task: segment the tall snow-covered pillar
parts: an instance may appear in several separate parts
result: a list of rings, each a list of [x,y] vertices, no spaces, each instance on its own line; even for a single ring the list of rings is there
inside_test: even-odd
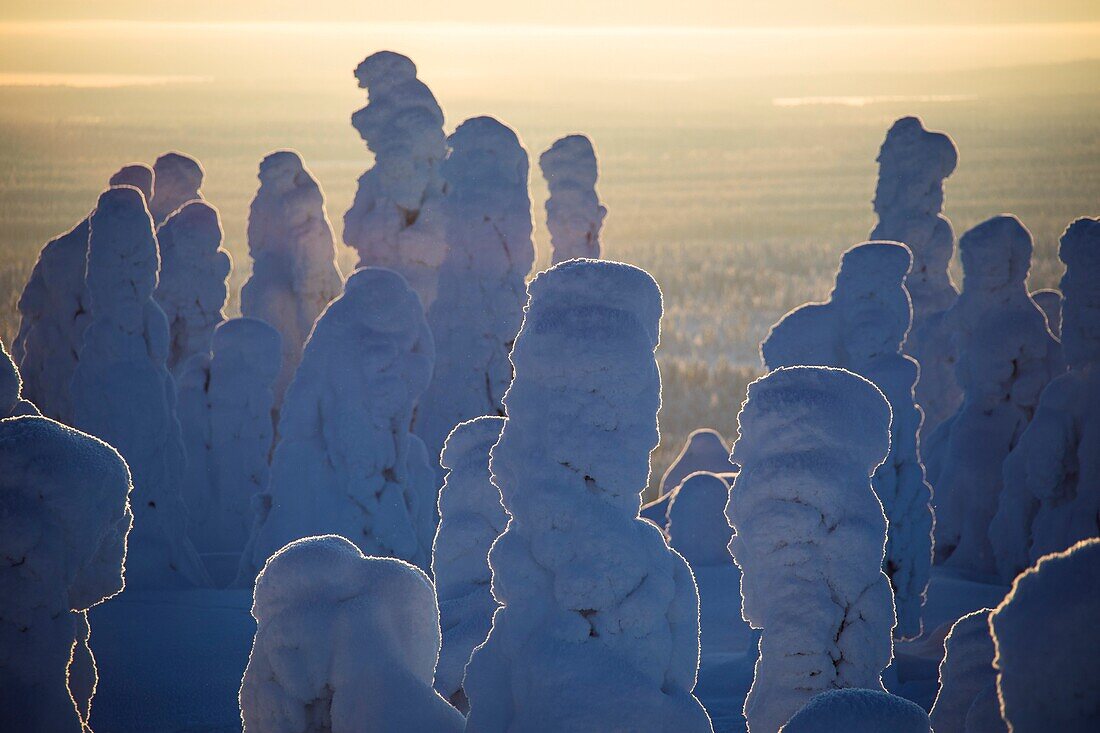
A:
[[[193,200],[202,200],[203,196],[200,190],[205,173],[200,163],[190,156],[180,152],[172,151],[159,156],[153,166],[155,175],[154,188],[149,203],[150,212],[157,228],[183,205]]]
[[[539,157],[539,164],[549,190],[549,197],[545,205],[552,246],[552,265],[574,258],[599,259],[601,253],[600,232],[608,210],[600,202],[595,187],[598,176],[598,164],[593,145],[587,136],[574,134],[559,139]]]
[[[467,732],[545,729],[548,724],[567,730],[710,731],[709,717],[693,694],[698,664],[698,599],[687,562],[668,548],[658,527],[638,518],[640,494],[648,482],[650,454],[659,441],[656,416],[660,400],[660,378],[654,357],[662,313],[661,292],[647,273],[630,265],[574,259],[544,272],[533,280],[525,320],[511,355],[516,375],[505,399],[509,416],[492,456],[490,469],[512,519],[490,553],[493,592],[500,604],[489,637],[468,663],[464,687],[470,703]]]

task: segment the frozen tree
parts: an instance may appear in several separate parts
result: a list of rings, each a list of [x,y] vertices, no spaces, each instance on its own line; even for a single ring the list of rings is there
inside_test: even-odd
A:
[[[275,383],[276,407],[280,404],[302,356],[302,349],[315,321],[328,303],[341,292],[341,277],[336,264],[332,229],[327,216],[324,198],[319,185],[296,151],[284,150],[269,154],[261,163],[259,169],[260,188],[251,204],[248,223],[248,244],[253,263],[252,274],[241,290],[242,315],[266,321],[279,332],[282,340],[281,371]]]
[[[280,341],[278,333],[265,322],[245,317],[222,322],[213,332],[212,353],[194,355],[182,366],[179,385],[179,412],[188,459],[183,495],[191,513],[190,533],[196,547],[202,554],[226,557],[232,567],[222,568],[230,576],[221,580],[230,581],[254,521],[252,501],[268,487],[268,462],[273,442],[271,412],[273,401],[272,385],[279,371]]]
[[[1002,464],[1026,428],[1038,404],[1040,393],[1057,373],[1063,370],[1059,344],[1048,330],[1045,316],[1028,294],[1025,283],[1030,264],[1033,238],[1017,218],[1003,214],[983,222],[962,236],[960,244],[965,289],[944,320],[956,340],[958,359],[956,366],[957,380],[964,392],[964,401],[957,412],[931,434],[925,454],[931,483],[935,488],[936,521],[935,534],[936,559],[971,574],[990,575],[997,571],[988,532],[1002,492]]]
[[[601,253],[600,232],[607,210],[600,202],[595,189],[598,173],[597,159],[591,141],[584,135],[574,134],[559,139],[540,156],[539,164],[549,189],[549,197],[546,203],[547,225],[551,235],[553,264],[576,258],[598,259]]]
[[[643,506],[640,512],[640,517],[651,520],[660,527],[665,528],[667,523],[667,514],[669,502],[677,489],[686,477],[700,471],[718,474],[729,474],[735,470],[729,459],[730,450],[725,440],[715,429],[701,428],[692,432],[680,453],[666,471],[661,481],[659,498]]]
[[[931,733],[928,714],[913,702],[878,690],[850,688],[822,692],[817,694],[780,729],[780,733]],[[942,733],[952,733],[946,728]]]
[[[1041,289],[1031,293],[1031,297],[1043,312],[1047,319],[1049,331],[1056,337],[1060,337],[1061,331],[1062,292],[1055,289]]]
[[[360,87],[368,90],[369,104],[352,115],[352,123],[374,155],[374,165],[360,177],[353,205],[344,216],[344,242],[359,252],[359,266],[383,266],[403,275],[418,295],[425,309],[434,301],[438,274],[447,247],[438,205],[443,196],[444,186],[439,167],[447,152],[443,113],[429,88],[417,78],[416,66],[408,57],[389,51],[380,51],[366,58],[354,71]]]
[[[1077,541],[1100,535],[1100,341],[1100,219],[1081,218],[1070,225],[1061,238],[1059,254],[1067,269],[1060,285],[1064,293],[1062,333],[1062,352],[1069,370],[1055,377],[1041,394],[1036,412],[1003,465],[1004,486],[989,534],[1001,579],[1007,582],[1044,555],[1067,548]]]
[[[155,175],[153,192],[149,204],[150,214],[158,227],[183,205],[195,199],[203,200],[200,190],[204,176],[204,171],[198,161],[183,153],[173,151],[164,154],[157,158],[153,167]]]
[[[870,242],[853,247],[843,255],[834,290],[826,303],[810,303],[792,311],[774,326],[760,349],[767,367],[814,365],[844,368],[872,381],[889,400],[892,412],[890,456],[875,472],[871,482],[888,518],[888,536],[884,568],[893,586],[898,619],[895,634],[901,638],[916,638],[921,632],[921,615],[932,562],[932,490],[926,481],[917,443],[922,414],[914,402],[914,386],[918,380],[919,366],[913,359],[900,353],[911,321],[911,305],[905,282],[913,258],[905,246],[888,242]]]
[[[157,282],[159,260],[156,240],[144,198],[137,189],[123,186],[104,191],[90,220],[86,283],[93,316],[84,333],[84,345],[72,381],[74,425],[111,443],[124,456],[133,475],[135,528],[129,539],[131,552],[126,574],[132,588],[177,587],[208,582],[204,568],[187,535],[186,514],[178,483],[185,461],[176,410],[176,388],[165,365],[168,351],[168,327],[165,315],[152,298]]]
[[[399,560],[365,556],[344,537],[329,535],[296,540],[268,559],[255,584],[252,612],[258,626],[238,698],[245,733],[392,733],[398,731],[444,733],[462,731],[463,717],[431,687],[440,644],[439,615],[431,580],[419,569]]]
[[[667,530],[670,545],[690,564],[698,588],[700,609],[700,642],[702,655],[718,653],[742,653],[748,649],[753,639],[751,631],[741,617],[740,572],[728,549],[733,532],[725,516],[725,508],[729,500],[729,486],[723,478],[712,473],[698,472],[686,478],[669,502]]]
[[[913,267],[905,282],[912,299],[913,317],[912,328],[905,343],[905,353],[920,362],[921,378],[916,387],[916,398],[925,413],[921,436],[926,438],[935,427],[953,414],[961,402],[962,394],[955,380],[953,342],[943,316],[959,296],[947,270],[954,250],[954,235],[950,221],[943,216],[944,181],[955,169],[959,157],[954,142],[945,133],[927,131],[918,117],[904,117],[897,120],[888,132],[878,155],[879,175],[873,204],[878,221],[869,239],[903,242],[913,253]]]
[[[363,268],[349,277],[343,294],[328,306],[311,334],[296,375],[287,392],[278,427],[280,439],[273,456],[269,489],[261,496],[258,521],[242,564],[243,578],[252,579],[268,557],[289,541],[312,535],[334,533],[349,538],[366,554],[399,558],[428,569],[435,530],[436,484],[432,464],[421,440],[408,432],[414,408],[430,377],[433,363],[433,342],[416,295],[400,275],[382,268]]]
[[[36,407],[22,396],[22,382],[19,372],[7,351],[2,340],[0,340],[0,419],[25,415],[38,415],[39,413]]]
[[[1016,578],[1010,592],[991,616],[990,623],[996,650],[994,664],[1002,715],[1012,733],[1092,733],[1100,728],[1100,631],[1096,622],[1100,615],[1100,538],[1080,542],[1067,550],[1044,557],[1034,566]]]
[[[955,622],[944,642],[945,653],[939,668],[940,687],[930,715],[934,728],[940,733],[1004,733],[1006,728],[1001,718],[996,692],[996,675],[993,667],[994,647],[989,625],[990,609],[986,608],[967,614]]]
[[[169,369],[178,376],[178,368],[193,355],[208,352],[214,328],[226,318],[223,311],[227,298],[227,282],[231,268],[230,256],[222,247],[222,228],[217,209],[202,201],[191,201],[174,212],[158,229],[157,234],[161,257],[161,270],[155,297],[168,319],[170,332]]]
[[[468,663],[464,686],[471,707],[466,731],[543,730],[551,720],[557,730],[711,731],[708,716],[693,694],[698,664],[698,600],[688,564],[668,547],[656,526],[638,518],[640,493],[647,483],[650,453],[658,443],[657,416],[660,399],[660,377],[654,357],[662,309],[660,290],[646,272],[625,264],[573,259],[537,276],[530,286],[530,301],[511,356],[516,374],[505,400],[509,417],[491,457],[491,472],[512,519],[489,553],[493,593],[499,603],[490,635]]]
[[[85,732],[96,667],[87,649],[87,609],[122,591],[127,532],[133,519],[128,505],[130,479],[126,464],[114,449],[95,438],[42,417],[26,416],[0,420],[0,599],[0,729],[7,731]],[[79,678],[91,673],[91,684],[77,684]]]
[[[91,317],[89,300],[84,283],[87,255],[89,221],[86,217],[70,231],[48,242],[43,249],[18,302],[21,319],[19,331],[12,345],[12,355],[23,377],[25,394],[47,416],[67,424],[72,422],[70,383],[83,344],[83,333]],[[152,170],[143,164],[130,164],[117,171],[110,179],[110,185],[133,185],[148,199],[152,191]]]
[[[498,488],[492,484],[489,469],[489,451],[498,440],[505,421],[502,417],[484,416],[456,426],[447,439],[442,454],[441,463],[448,472],[439,496],[440,521],[433,547],[432,566],[438,597],[443,641],[435,681],[435,688],[464,711],[466,706],[462,683],[465,667],[474,648],[487,638],[497,605],[490,588],[491,574],[487,559],[490,546],[504,530],[507,519]]]
[[[502,398],[513,376],[508,356],[522,320],[526,297],[524,280],[534,261],[527,155],[514,131],[492,118],[480,117],[465,121],[450,137],[451,153],[441,168],[449,190],[446,201],[448,253],[439,271],[438,296],[426,313],[435,340],[437,356],[433,379],[418,408],[415,429],[425,443],[433,459],[437,460],[445,439],[454,425],[481,415],[503,415]]]
[[[887,522],[881,504],[872,490],[870,476],[889,454],[890,407],[875,385],[845,370],[819,367],[780,368],[751,384],[738,418],[739,434],[730,458],[740,467],[726,512],[735,533],[729,548],[741,571],[742,613],[749,625],[762,631],[754,682],[743,707],[750,733],[770,733],[777,730],[818,691],[854,687],[883,691],[881,672],[891,663],[894,610],[890,584],[882,569]]]

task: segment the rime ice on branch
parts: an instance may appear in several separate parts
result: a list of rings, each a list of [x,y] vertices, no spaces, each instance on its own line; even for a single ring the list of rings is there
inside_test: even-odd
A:
[[[429,88],[416,77],[417,69],[409,58],[386,50],[367,57],[354,71],[360,87],[368,90],[369,104],[352,115],[352,123],[374,155],[374,165],[360,177],[354,203],[344,216],[344,242],[359,252],[359,266],[384,266],[403,275],[417,294],[426,309],[434,299],[439,268],[447,252],[442,222],[437,209],[445,188],[438,169],[447,152],[442,111]]]
[[[1054,378],[1042,393],[1035,413],[1003,467],[1004,488],[989,533],[1001,577],[1006,583],[1045,554],[1060,551],[1081,540],[1100,535],[1100,285],[1100,219],[1081,218],[1070,225],[1061,238],[1059,254],[1067,269],[1060,285],[1065,297],[1062,307],[1062,350],[1069,371]]]
[[[462,709],[466,706],[462,683],[465,667],[474,648],[487,637],[497,605],[490,588],[491,574],[487,559],[490,546],[504,530],[507,518],[498,489],[492,484],[489,469],[489,451],[497,441],[505,421],[503,417],[485,416],[455,426],[444,445],[441,462],[448,472],[439,496],[440,522],[433,547],[432,570],[438,595],[443,639],[435,681],[436,689]]]
[[[67,678],[72,654],[88,654],[86,610],[123,589],[123,564],[132,517],[127,500],[131,480],[125,463],[113,448],[94,438],[43,417],[29,416],[0,420],[0,632],[0,729],[8,731],[84,732],[89,700],[76,688],[71,697]],[[90,657],[83,672],[96,673]]]
[[[483,116],[466,121],[449,137],[453,150],[441,168],[449,190],[446,201],[448,254],[439,272],[438,295],[426,312],[435,341],[437,358],[432,383],[418,406],[415,431],[424,441],[433,459],[437,458],[447,436],[455,424],[483,415],[503,415],[502,398],[513,376],[508,356],[522,320],[526,297],[524,279],[534,263],[527,155],[514,131],[494,119]]]
[[[366,557],[345,538],[331,535],[297,540],[270,558],[256,580],[252,613],[258,625],[239,697],[244,732],[293,733],[309,730],[336,733],[389,733],[399,731],[443,733],[459,733],[463,727],[462,716],[432,688],[432,679],[440,644],[439,619],[432,583],[421,570],[395,559]]]
[[[328,303],[340,293],[342,282],[336,263],[332,229],[327,217],[324,198],[318,183],[295,151],[283,150],[269,154],[261,163],[259,169],[260,187],[250,207],[248,226],[249,252],[253,260],[253,272],[241,290],[241,310],[243,315],[265,321],[279,331],[282,341],[282,367],[275,384],[276,407],[280,404],[302,356],[302,349],[315,321]]]
[[[282,408],[268,491],[260,497],[260,517],[242,562],[242,578],[253,578],[266,559],[285,544],[301,537],[333,533],[352,539],[366,554],[401,558],[427,569],[435,530],[436,478],[421,440],[408,432],[413,410],[432,373],[433,344],[417,296],[397,273],[380,268],[364,268],[349,277],[343,295],[333,301],[318,320]]]
[[[966,733],[1003,733],[1007,730],[1000,715],[996,689],[996,675],[993,667],[994,647],[989,625],[990,609],[982,609],[963,616],[954,624],[944,642],[945,654],[939,668],[940,688],[931,711],[931,721],[937,731]]]
[[[929,439],[925,455],[931,484],[935,487],[936,524],[935,531],[936,558],[966,572],[989,576],[997,570],[988,532],[1002,492],[1002,464],[1032,418],[1043,389],[1063,369],[1059,344],[1048,330],[1045,316],[1031,299],[1025,286],[1032,250],[1032,235],[1014,216],[1002,215],[988,220],[964,234],[959,243],[965,279],[963,293],[943,320],[956,339],[958,358],[956,366],[957,380],[964,392],[964,401],[956,414],[939,426]]]
[[[640,730],[710,731],[709,718],[693,694],[698,661],[698,601],[688,564],[667,547],[658,528],[638,518],[639,494],[648,482],[650,452],[656,447],[660,380],[654,356],[662,310],[660,290],[643,270],[617,263],[574,259],[537,276],[530,286],[530,303],[511,355],[516,375],[505,399],[509,416],[492,456],[491,471],[512,519],[490,553],[493,593],[500,603],[488,641],[475,652],[466,670],[465,689],[471,706],[466,731],[542,730],[550,720],[561,730]]]
[[[158,157],[154,164],[155,179],[151,200],[148,195],[150,213],[157,227],[164,222],[178,209],[190,201],[203,199],[200,189],[204,176],[204,172],[199,162],[186,154],[173,151]]]
[[[539,164],[549,189],[549,197],[545,205],[553,249],[552,264],[576,258],[599,259],[601,251],[599,235],[607,210],[600,202],[595,190],[598,173],[597,159],[591,141],[585,135],[575,134],[561,138],[540,156]]]
[[[168,326],[164,313],[152,299],[159,265],[157,243],[143,195],[132,187],[114,187],[103,193],[90,220],[86,284],[94,316],[84,332],[84,346],[71,383],[75,426],[108,441],[123,455],[133,475],[135,528],[130,538],[130,558],[127,569],[128,584],[135,588],[162,588],[205,584],[208,578],[187,535],[185,510],[178,484],[185,462],[176,411],[176,389],[165,365],[168,351]]]
[[[997,684],[1003,718],[1014,733],[1092,733],[1100,727],[1100,628],[1100,538],[1080,542],[1066,551],[1045,556],[1034,567],[1017,577],[1009,594],[991,616],[990,622],[996,649]]]
[[[948,266],[954,250],[954,235],[950,222],[943,216],[944,182],[957,166],[958,153],[953,141],[944,133],[927,131],[918,117],[905,117],[897,120],[887,134],[878,156],[879,174],[873,207],[879,219],[869,239],[903,242],[913,253],[913,268],[905,280],[913,305],[913,324],[905,345],[905,353],[919,361],[922,376],[916,387],[916,400],[924,411],[925,421],[921,431],[922,438],[927,437],[935,427],[954,413],[961,401],[962,395],[953,370],[954,356],[950,334],[942,316],[955,302],[957,291],[948,274]]]
[[[659,498],[643,506],[640,512],[640,517],[651,520],[660,527],[666,528],[669,502],[684,479],[695,472],[706,472],[721,475],[731,474],[735,469],[729,460],[729,448],[724,439],[717,431],[709,428],[701,428],[692,432],[678,456],[666,471],[661,481]]]
[[[170,332],[170,347],[167,365],[178,377],[178,368],[191,356],[208,352],[214,328],[226,318],[223,311],[227,298],[227,282],[231,268],[231,258],[222,247],[222,228],[217,209],[202,201],[191,201],[174,212],[159,228],[157,234],[161,257],[161,270],[155,298],[168,319]]]
[[[892,658],[893,601],[889,581],[881,569],[887,522],[869,478],[889,453],[890,408],[880,391],[865,379],[844,370],[818,367],[780,368],[752,383],[738,418],[739,437],[733,447],[732,461],[742,467],[732,489],[727,515],[735,531],[730,550],[742,572],[743,618],[763,632],[753,685],[744,704],[749,733],[774,732],[819,691],[855,687],[882,691],[881,674]]]
[[[876,690],[849,688],[818,693],[780,729],[781,733],[931,733],[928,715],[917,705],[909,700]],[[955,733],[963,733],[960,728]]]
[[[904,283],[913,259],[905,246],[888,242],[870,242],[851,248],[843,255],[835,286],[828,302],[807,304],[790,312],[772,328],[761,349],[767,369],[804,364],[845,368],[873,382],[889,400],[892,413],[890,455],[876,471],[871,482],[888,518],[888,538],[884,568],[894,589],[898,620],[895,635],[912,639],[921,633],[921,613],[932,564],[932,492],[925,478],[917,444],[921,414],[913,399],[919,368],[915,360],[900,353],[911,321],[910,299]]]

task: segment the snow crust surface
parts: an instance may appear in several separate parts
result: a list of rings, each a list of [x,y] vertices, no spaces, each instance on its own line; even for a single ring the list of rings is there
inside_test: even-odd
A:
[[[601,203],[595,190],[598,174],[597,158],[591,141],[586,135],[574,134],[559,139],[539,157],[540,168],[549,188],[549,197],[545,205],[552,246],[551,263],[555,264],[575,258],[599,259],[601,252],[600,231],[608,210]]]
[[[906,699],[876,690],[851,688],[823,692],[816,695],[779,730],[784,733],[931,733],[928,716],[918,705]]]

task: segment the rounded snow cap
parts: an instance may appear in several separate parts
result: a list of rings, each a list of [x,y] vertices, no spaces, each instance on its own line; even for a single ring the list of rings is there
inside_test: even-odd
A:
[[[1100,361],[1100,290],[1096,285],[1100,279],[1100,219],[1082,218],[1073,222],[1066,230],[1060,240],[1059,257],[1066,265],[1066,272],[1061,281],[1061,289],[1065,299],[1062,304],[1062,321],[1061,330],[1064,354],[1068,363],[1078,365]]]
[[[248,363],[250,371],[263,380],[269,382],[275,379],[281,369],[281,337],[278,331],[264,321],[254,318],[240,317],[224,321],[215,328],[212,338],[212,348],[216,362],[227,362],[234,365]]]
[[[157,285],[159,266],[159,253],[152,220],[143,195],[138,189],[131,186],[117,186],[106,190],[99,197],[96,208],[90,218],[88,261],[86,281],[95,305],[100,308],[104,302],[110,303],[135,299],[143,301],[151,297]]]
[[[968,285],[976,285],[983,289],[997,288],[1025,282],[1030,266],[1032,250],[1032,235],[1018,218],[1010,214],[1003,214],[991,218],[969,230],[958,240],[964,274],[964,290]]]
[[[142,192],[147,202],[151,200],[154,193],[154,172],[153,168],[144,163],[131,163],[118,170],[109,180],[109,186],[116,186],[123,185],[135,187]]]
[[[596,155],[592,144],[588,137],[582,134],[572,134],[558,140],[540,156],[539,163],[545,177],[552,186],[559,179],[574,182],[578,185],[591,187],[596,184],[598,173]]]
[[[911,270],[913,259],[912,253],[906,245],[892,241],[870,241],[852,247],[843,254],[837,280],[837,287],[852,288],[858,291],[877,291],[883,288],[897,288],[903,285],[905,277]]]
[[[952,139],[947,135],[941,132],[927,130],[919,117],[907,116],[898,119],[890,128],[882,145],[878,159],[888,177],[921,178],[930,178],[938,181],[950,176],[957,166],[959,152]]]
[[[468,183],[463,189],[476,191],[495,190],[498,180],[521,180],[526,184],[528,169],[527,155],[515,131],[495,118],[487,116],[480,116],[464,120],[448,139],[453,152],[442,164],[446,172],[445,176],[453,180],[458,172]]]
[[[158,229],[158,240],[163,251],[174,247],[200,252],[205,250],[211,252],[217,251],[221,245],[223,233],[219,212],[212,205],[202,200],[192,200],[175,211]]]
[[[411,59],[401,54],[392,51],[384,50],[375,53],[367,57],[356,67],[354,74],[359,83],[360,88],[377,90],[382,87],[391,87],[415,79],[417,75],[417,68]]]
[[[660,484],[662,493],[672,491],[689,475],[698,471],[718,472],[723,471],[728,472],[734,470],[729,461],[730,449],[719,432],[711,428],[699,428],[692,432],[678,456],[665,472]]]
[[[262,184],[273,185],[280,190],[288,190],[293,188],[296,176],[304,171],[305,167],[301,156],[297,151],[289,149],[282,149],[270,153],[263,158],[259,167],[258,177]]]
[[[928,716],[923,709],[909,700],[880,691],[856,688],[827,690],[816,695],[780,729],[781,733],[931,733]]]
[[[747,398],[738,416],[739,436],[733,447],[731,460],[738,465],[773,454],[832,449],[872,469],[884,462],[889,450],[891,413],[888,402],[876,386],[864,378],[847,370],[825,367],[794,366],[777,369],[749,384]]]
[[[733,531],[725,514],[730,492],[728,484],[718,475],[705,472],[696,472],[686,478],[671,498],[667,511],[669,543],[694,566],[728,565],[733,562],[727,548]]]
[[[198,160],[184,153],[176,151],[170,151],[157,158],[154,164],[155,182],[162,179],[171,180],[174,186],[182,190],[198,190],[201,186],[205,175],[204,170]]]
[[[446,439],[441,455],[441,465],[448,470],[455,468],[468,455],[485,456],[498,440],[506,419],[498,416],[482,416],[456,425]]]

